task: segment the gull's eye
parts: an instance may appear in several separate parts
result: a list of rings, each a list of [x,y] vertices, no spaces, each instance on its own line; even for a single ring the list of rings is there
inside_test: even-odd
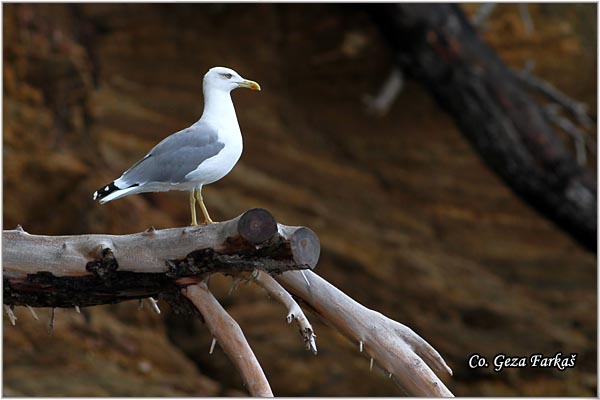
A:
[[[221,73],[220,75],[226,79],[231,79],[233,75],[229,73]]]

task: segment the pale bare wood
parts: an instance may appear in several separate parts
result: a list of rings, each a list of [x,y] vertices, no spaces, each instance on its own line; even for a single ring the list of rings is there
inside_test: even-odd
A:
[[[3,272],[5,277],[13,277],[36,273],[41,270],[50,271],[56,276],[79,276],[89,274],[84,268],[86,263],[100,257],[101,251],[106,248],[111,249],[119,262],[119,269],[125,271],[158,273],[168,271],[166,261],[182,257],[199,248],[218,248],[222,246],[225,238],[235,234],[235,219],[223,224],[192,227],[175,228],[160,230],[150,229],[146,232],[124,235],[112,235],[96,234],[69,236],[32,235],[22,230],[9,230],[3,232]]]
[[[391,375],[400,388],[412,396],[453,397],[453,394],[435,374],[452,375],[451,370],[436,350],[412,330],[404,325],[390,319],[380,313],[367,308],[354,300],[313,272],[303,270],[305,277],[298,271],[288,271],[274,278],[289,291],[300,298],[313,309],[315,313],[353,342],[380,366]],[[308,286],[305,279],[309,281]]]
[[[79,276],[89,274],[84,268],[87,262],[100,258],[102,250],[111,249],[114,256],[119,262],[119,271],[160,273],[168,270],[167,261],[184,257],[195,250],[209,248],[221,253],[232,252],[231,247],[235,247],[235,239],[240,237],[240,231],[246,230],[249,236],[256,234],[254,224],[263,223],[262,230],[270,237],[263,237],[265,241],[280,231],[282,239],[290,241],[290,246],[309,237],[308,246],[302,247],[298,245],[297,251],[290,254],[290,259],[301,264],[306,262],[310,268],[315,267],[318,256],[318,238],[308,228],[300,227],[279,226],[266,210],[253,209],[231,220],[214,224],[157,230],[151,228],[144,232],[125,235],[90,234],[71,236],[57,236],[33,235],[24,231],[20,226],[14,230],[3,231],[3,272],[5,277],[14,277],[37,273],[41,270],[50,271],[56,276]],[[256,241],[257,249],[261,247],[260,242]],[[264,223],[265,215],[271,219]],[[260,240],[262,232],[258,232],[257,236]]]
[[[11,324],[11,325],[15,326],[17,318],[14,313],[11,307],[7,305],[4,305],[4,308],[7,315]]]
[[[252,275],[254,282],[263,288],[278,301],[285,306],[288,312],[286,319],[288,323],[290,323],[295,320],[306,345],[307,350],[312,351],[316,356],[317,350],[314,331],[308,319],[298,304],[286,290],[272,277],[268,274],[257,270]]]
[[[182,293],[193,302],[202,315],[208,328],[213,336],[241,374],[245,385],[252,396],[257,397],[273,397],[272,390],[260,365],[237,323],[223,308],[209,290],[205,282],[201,282],[182,289]]]
[[[209,329],[243,375],[247,386],[253,395],[273,396],[256,358],[248,346],[239,327],[221,307],[202,281],[211,273],[220,272],[240,276],[240,271],[252,271],[251,265],[259,264],[261,271],[284,271],[302,266],[313,268],[317,263],[320,247],[317,236],[307,228],[279,225],[266,210],[254,209],[233,220],[213,225],[170,229],[158,231],[152,229],[135,235],[90,235],[57,237],[29,235],[20,228],[13,231],[5,231],[3,235],[5,304],[53,307],[46,296],[25,297],[31,290],[48,288],[48,277],[71,283],[92,276],[86,265],[93,261],[106,261],[105,249],[111,250],[110,256],[119,261],[117,272],[125,275],[112,276],[113,280],[98,297],[99,304],[114,301],[107,294],[118,292],[122,296],[149,297],[173,290],[184,293],[209,322]],[[435,374],[452,373],[437,351],[409,328],[359,304],[311,271],[286,271],[274,279],[262,272],[255,273],[254,280],[288,308],[288,320],[295,318],[310,348],[316,352],[312,327],[297,303],[283,287],[302,300],[324,320],[339,330],[393,377],[397,384],[409,394],[416,396],[453,396]],[[227,264],[200,274],[191,272],[169,277],[167,286],[155,285],[144,291],[138,279],[169,271],[169,260],[184,257],[186,263],[197,263],[193,255],[204,247],[233,258]],[[68,297],[71,292],[60,292],[61,306],[75,306],[86,303],[92,295],[82,286],[73,288],[74,299]],[[115,270],[108,270],[94,284],[111,277]],[[34,304],[24,300],[39,298],[44,303]],[[43,281],[36,283],[29,274],[34,274]],[[23,285],[26,290],[19,293],[18,284]],[[11,308],[5,307],[10,318],[13,314]],[[247,263],[241,268],[234,263]],[[236,356],[242,350],[243,357]],[[201,253],[200,262],[205,261]]]

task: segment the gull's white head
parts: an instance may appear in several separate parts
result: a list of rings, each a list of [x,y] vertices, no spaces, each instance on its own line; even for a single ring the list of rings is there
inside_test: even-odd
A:
[[[203,86],[205,94],[207,90],[219,90],[229,92],[237,88],[247,88],[253,90],[261,90],[260,85],[256,82],[242,78],[235,70],[224,67],[213,67],[204,75]]]

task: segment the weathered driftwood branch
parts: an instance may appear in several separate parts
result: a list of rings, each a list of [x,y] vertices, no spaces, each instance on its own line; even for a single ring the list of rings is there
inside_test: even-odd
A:
[[[150,229],[143,233],[119,236],[105,235],[61,236],[57,237],[30,235],[20,229],[3,232],[4,301],[9,318],[14,305],[41,307],[65,307],[97,305],[161,295],[177,307],[193,305],[202,315],[212,334],[240,372],[250,393],[255,396],[273,396],[262,370],[238,326],[210,293],[204,281],[211,274],[219,272],[239,277],[254,271],[252,279],[288,308],[288,322],[296,319],[309,350],[316,352],[313,329],[301,309],[284,287],[307,304],[321,317],[353,341],[393,377],[398,385],[412,396],[452,396],[450,392],[434,373],[451,373],[441,356],[426,342],[407,327],[361,305],[310,271],[292,271],[315,267],[319,256],[320,244],[315,234],[307,228],[279,225],[266,210],[253,209],[232,220],[213,225],[159,230]]]
[[[158,230],[151,228],[145,232],[123,236],[109,235],[52,236],[31,235],[20,229],[3,232],[3,268],[4,304],[40,307],[68,307],[106,304],[179,292],[180,286],[201,280],[208,275],[216,272],[231,273],[258,269],[273,273],[294,269],[313,268],[318,260],[320,245],[317,236],[307,228],[278,225],[270,213],[262,209],[253,209],[232,220],[212,225]]]
[[[380,313],[366,308],[311,271],[303,271],[310,284],[306,284],[305,279],[299,271],[289,271],[275,277],[288,291],[300,298],[318,315],[352,341],[356,343],[358,348],[374,360],[393,377],[398,386],[411,396],[421,396],[452,397],[452,394],[436,374],[452,374],[451,370],[437,351],[411,329],[386,317]]]
[[[236,321],[227,313],[208,289],[207,284],[203,281],[183,288],[182,293],[193,302],[202,315],[208,328],[216,340],[241,374],[245,385],[252,396],[257,397],[274,397],[270,386],[260,365]]]

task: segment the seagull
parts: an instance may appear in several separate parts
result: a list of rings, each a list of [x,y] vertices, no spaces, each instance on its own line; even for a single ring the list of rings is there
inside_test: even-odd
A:
[[[206,224],[214,223],[210,217],[203,200],[201,191],[203,186],[218,181],[230,172],[241,156],[243,145],[241,133],[230,92],[238,87],[261,91],[260,85],[256,82],[242,78],[236,71],[223,67],[213,67],[203,77],[203,93],[205,101],[203,114],[199,120],[189,127],[173,134],[164,139],[117,179],[99,189],[93,194],[93,198],[103,204],[116,199],[138,193],[177,190],[190,192],[189,199],[192,221],[192,225],[197,225],[195,202],[199,202]]]

